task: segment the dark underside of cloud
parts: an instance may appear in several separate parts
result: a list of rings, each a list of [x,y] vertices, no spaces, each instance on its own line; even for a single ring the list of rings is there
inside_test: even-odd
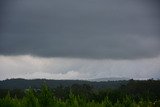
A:
[[[0,3],[0,55],[17,55],[28,54],[41,56],[48,57],[65,57],[88,58],[99,58],[122,59],[133,59],[150,57],[154,57],[160,54],[160,19],[159,4],[158,0],[150,1],[152,0],[120,0],[122,1],[114,0],[56,0],[52,1],[36,0],[1,0]]]

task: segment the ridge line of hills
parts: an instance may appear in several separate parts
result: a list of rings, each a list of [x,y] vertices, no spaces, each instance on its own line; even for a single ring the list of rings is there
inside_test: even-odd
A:
[[[117,88],[121,86],[122,85],[128,84],[126,83],[129,81],[125,80],[118,80],[112,81],[114,80],[110,81],[109,80],[107,81],[101,81],[97,80],[99,81],[93,80],[60,80],[44,79],[27,79],[18,78],[14,79],[10,79],[2,80],[0,82],[0,89],[25,89],[30,87],[38,89],[41,87],[44,82],[51,88],[55,88],[59,86],[65,86],[63,87],[71,86],[75,84],[84,85],[82,84],[87,84],[93,86],[95,88],[101,89],[106,88]]]

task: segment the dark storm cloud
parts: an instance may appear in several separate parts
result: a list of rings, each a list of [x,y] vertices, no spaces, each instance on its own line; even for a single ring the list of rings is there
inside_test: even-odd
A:
[[[131,59],[138,58],[152,57],[156,56],[160,54],[160,28],[160,16],[158,7],[160,3],[156,0],[152,1],[146,0],[120,0],[122,1],[114,0],[56,0],[52,1],[50,0],[46,1],[40,0],[14,0],[14,2],[11,0],[1,0],[0,3],[2,5],[0,13],[0,54],[5,55],[10,55],[31,54],[40,56],[51,57],[67,57],[90,58],[111,58],[115,59],[120,58],[127,58]]]

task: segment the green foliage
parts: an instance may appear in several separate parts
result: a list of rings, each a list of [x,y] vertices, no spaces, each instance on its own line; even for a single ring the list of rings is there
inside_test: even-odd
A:
[[[156,101],[154,103],[155,107],[160,107],[160,100]]]
[[[12,106],[12,100],[10,96],[10,95],[9,91],[8,93],[4,99],[2,99],[1,104],[2,107],[8,107]]]
[[[55,100],[53,96],[53,94],[46,84],[43,84],[41,90],[41,92],[39,96],[39,102],[42,107],[51,107],[53,103]]]
[[[5,97],[1,98],[0,99],[0,107],[160,107],[160,99],[154,100],[154,101],[149,99],[151,98],[149,97],[150,93],[146,94],[146,95],[143,99],[143,94],[141,97],[140,95],[138,100],[134,99],[136,98],[131,94],[123,92],[123,90],[119,89],[116,90],[110,89],[100,91],[95,91],[91,86],[85,85],[74,85],[73,87],[67,88],[59,87],[60,91],[56,90],[63,93],[59,93],[61,94],[55,92],[55,90],[51,90],[46,84],[43,84],[40,90],[39,88],[38,90],[30,88],[25,90],[25,96],[22,98],[12,97],[8,91],[8,93]],[[66,88],[68,90],[65,92],[63,92]],[[56,97],[57,94],[58,97]]]
[[[102,100],[102,105],[105,107],[112,107],[112,103],[111,102],[108,98],[107,96],[104,100],[103,102]]]
[[[34,94],[34,92],[30,87],[27,91],[26,89],[26,96],[23,98],[22,103],[24,107],[39,107],[39,103],[37,98]]]
[[[10,97],[10,93],[8,91],[8,94],[4,97],[6,98],[0,99],[0,107],[20,107],[20,101],[16,98],[14,98],[14,99]]]

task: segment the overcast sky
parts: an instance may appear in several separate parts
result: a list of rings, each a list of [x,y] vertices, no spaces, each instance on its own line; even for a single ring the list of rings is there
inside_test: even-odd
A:
[[[62,79],[85,79],[90,78],[113,77],[142,78],[160,78],[160,11],[159,7],[160,3],[159,0],[85,0],[46,0],[48,1],[40,0],[1,0],[0,3],[0,72],[1,74],[0,79],[19,77],[26,78],[39,78]]]

